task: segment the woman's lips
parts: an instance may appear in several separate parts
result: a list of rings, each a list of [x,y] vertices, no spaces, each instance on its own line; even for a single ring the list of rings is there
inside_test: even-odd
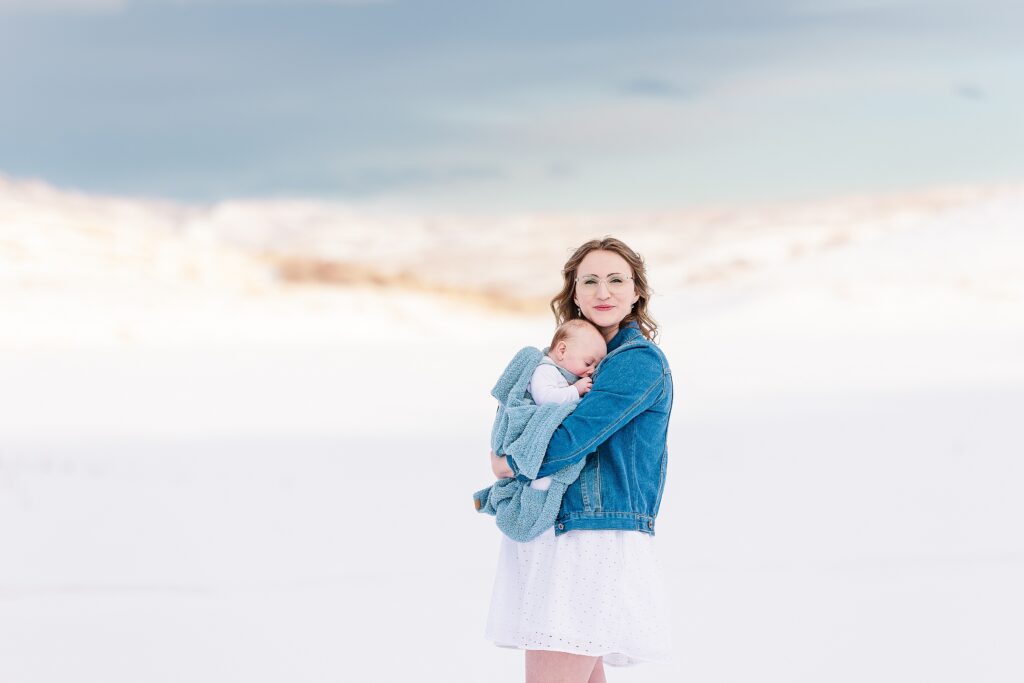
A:
[[[595,310],[605,311],[610,310],[615,307],[612,305],[596,305],[598,306],[594,306]]]

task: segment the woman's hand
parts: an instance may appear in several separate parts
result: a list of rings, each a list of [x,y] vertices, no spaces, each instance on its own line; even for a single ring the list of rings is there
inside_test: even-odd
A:
[[[492,470],[496,478],[512,478],[515,474],[508,465],[507,460],[505,456],[498,456],[492,451],[490,452]]]

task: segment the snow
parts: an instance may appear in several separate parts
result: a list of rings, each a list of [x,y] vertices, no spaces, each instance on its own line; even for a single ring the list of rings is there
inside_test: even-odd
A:
[[[496,648],[481,638],[499,541],[491,520],[472,511],[471,493],[486,484],[491,384],[515,349],[551,336],[543,297],[558,287],[558,270],[569,248],[593,235],[619,234],[645,254],[657,296],[652,304],[676,383],[669,470],[657,541],[670,577],[677,662],[608,672],[612,681],[1020,681],[1024,667],[1016,652],[1024,637],[1022,457],[1018,423],[1024,408],[1024,188],[946,188],[916,195],[645,215],[405,216],[311,202],[234,202],[205,207],[83,195],[0,178],[0,642],[0,681],[443,680],[522,681],[522,654]],[[286,281],[278,267],[282,255],[350,267],[362,280],[347,285]]]

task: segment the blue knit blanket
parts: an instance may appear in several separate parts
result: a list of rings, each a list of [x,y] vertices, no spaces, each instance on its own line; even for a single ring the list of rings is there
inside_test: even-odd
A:
[[[498,480],[493,485],[474,494],[475,507],[480,512],[494,515],[499,529],[514,541],[527,542],[553,526],[560,508],[563,495],[569,484],[577,479],[585,464],[585,459],[552,474],[550,487],[546,490],[531,488],[529,480],[534,480],[541,465],[551,437],[561,422],[575,407],[577,402],[542,405],[535,404],[528,392],[531,376],[543,357],[543,352],[533,347],[525,347],[516,354],[503,372],[490,394],[500,401],[491,435],[491,448],[496,453],[513,457],[523,476]]]

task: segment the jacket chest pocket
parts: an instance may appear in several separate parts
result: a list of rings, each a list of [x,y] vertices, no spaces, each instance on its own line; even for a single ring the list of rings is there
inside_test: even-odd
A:
[[[581,486],[580,485],[585,512],[589,512],[600,511],[602,507],[600,487],[600,458],[598,452],[588,456],[584,467],[579,477]]]

